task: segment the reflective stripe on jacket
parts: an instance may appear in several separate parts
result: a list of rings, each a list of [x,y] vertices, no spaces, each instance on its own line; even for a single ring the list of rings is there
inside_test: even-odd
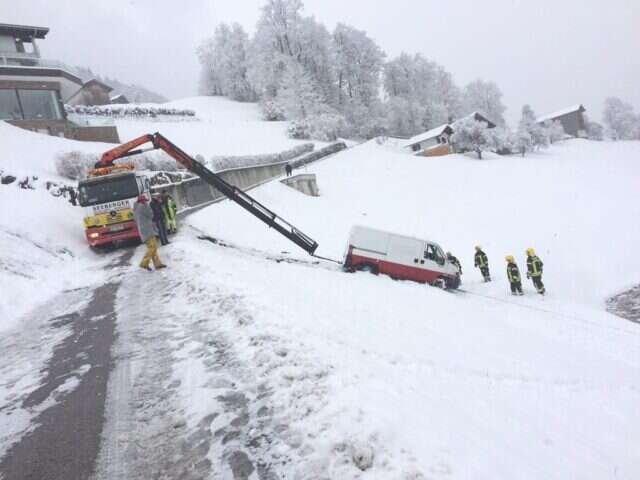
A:
[[[164,215],[167,220],[175,220],[177,208],[175,202],[172,197],[168,197],[162,200],[162,208]]]
[[[543,262],[535,255],[527,257],[527,264],[528,274],[532,277],[537,277],[542,275],[543,271]]]
[[[475,266],[478,267],[482,268],[487,266],[488,264],[488,258],[486,254],[482,251],[478,251],[475,255]]]
[[[520,274],[518,266],[514,263],[509,263],[507,266],[507,275],[510,283],[514,283],[522,281],[521,280]]]

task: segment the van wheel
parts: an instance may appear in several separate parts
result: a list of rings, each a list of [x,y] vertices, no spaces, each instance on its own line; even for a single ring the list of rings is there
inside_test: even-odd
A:
[[[377,275],[379,274],[379,270],[377,266],[376,265],[368,264],[362,264],[357,268],[361,271],[373,274],[373,275]]]
[[[446,284],[446,288],[451,290],[455,290],[459,288],[461,283],[461,280],[459,275],[454,278],[447,278],[445,282]]]
[[[432,286],[446,290],[447,288],[447,284],[446,280],[442,277],[438,277],[432,284]]]

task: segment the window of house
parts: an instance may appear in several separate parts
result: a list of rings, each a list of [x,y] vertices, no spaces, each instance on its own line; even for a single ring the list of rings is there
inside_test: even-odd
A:
[[[415,152],[419,151],[421,147],[419,143],[417,144],[412,145],[412,150]]]
[[[12,89],[0,89],[0,120],[18,120],[22,119],[22,115],[17,95],[16,90]]]
[[[55,91],[51,90],[18,90],[21,105],[25,120],[56,120],[62,118]]]

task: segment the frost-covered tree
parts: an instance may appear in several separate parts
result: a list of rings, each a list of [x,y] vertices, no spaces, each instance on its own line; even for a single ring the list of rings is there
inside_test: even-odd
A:
[[[498,125],[505,126],[504,113],[507,110],[502,101],[503,94],[499,88],[494,82],[490,82],[479,79],[470,83],[464,88],[463,95],[463,107],[466,114],[476,111],[481,113]]]
[[[248,54],[249,38],[243,28],[237,23],[231,26],[223,23],[218,26],[213,37],[204,41],[197,51],[202,68],[200,89],[203,94],[212,95],[224,95],[239,101],[255,101],[257,97],[254,89],[248,79]]]
[[[628,103],[616,97],[610,97],[605,100],[605,106],[603,114],[604,121],[608,135],[614,140],[631,140],[636,138],[639,122],[634,113],[633,107]]]
[[[563,126],[561,122],[557,121],[548,120],[543,123],[543,126],[546,131],[546,136],[551,144],[555,142],[563,140],[565,135],[565,131]]]
[[[324,101],[315,83],[310,74],[306,71],[302,65],[294,61],[289,61],[282,79],[277,96],[277,101],[282,107],[286,118],[290,120],[296,120],[303,119],[321,112],[323,108]]]
[[[387,122],[393,134],[400,135],[412,135],[446,123],[460,115],[461,111],[461,95],[450,74],[439,65],[426,59],[420,55],[411,56],[404,53],[384,64],[383,84],[385,92],[388,97],[387,108]],[[397,108],[402,103],[408,105],[402,118],[402,111]]]
[[[361,105],[368,106],[377,101],[379,89],[379,78],[385,55],[375,42],[365,32],[339,22],[333,33],[333,42],[335,53],[336,79],[338,92],[338,105],[342,106],[355,103]]]
[[[489,128],[487,123],[478,121],[471,117],[467,117],[459,121],[454,124],[454,132],[451,138],[452,143],[455,149],[460,152],[469,151],[473,151],[477,153],[479,159],[482,159],[482,152],[490,149],[495,146],[496,141]]]
[[[604,140],[604,127],[600,123],[593,121],[585,115],[585,126],[587,138],[591,140],[600,141]]]
[[[522,111],[522,116],[518,128],[517,137],[522,140],[518,142],[519,148],[523,156],[524,156],[527,151],[531,151],[546,147],[549,145],[549,137],[546,129],[536,121],[536,116],[533,110],[529,105],[524,105]],[[523,140],[530,139],[530,144]]]
[[[531,134],[520,124],[518,129],[512,136],[510,140],[512,146],[515,150],[520,152],[523,157],[525,156],[526,152],[529,152],[533,150],[533,142]]]
[[[299,37],[303,5],[301,0],[268,0],[263,7],[250,48],[249,55],[250,59],[248,74],[249,79],[261,96],[268,99],[277,96],[279,86],[289,61],[295,57],[296,47]]]

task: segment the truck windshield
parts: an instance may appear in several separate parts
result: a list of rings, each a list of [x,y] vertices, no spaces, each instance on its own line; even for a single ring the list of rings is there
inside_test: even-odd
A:
[[[114,178],[106,178],[101,181],[93,181],[79,185],[79,200],[81,206],[88,206],[110,202],[137,197],[139,192],[135,174]]]

